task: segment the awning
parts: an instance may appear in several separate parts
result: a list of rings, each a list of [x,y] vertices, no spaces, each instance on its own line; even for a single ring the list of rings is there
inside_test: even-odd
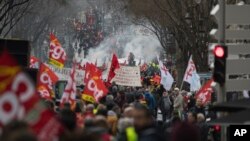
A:
[[[236,113],[232,113],[224,117],[210,121],[209,123],[208,121],[208,124],[213,125],[240,125],[244,124],[246,125],[250,125],[250,109],[242,111]]]

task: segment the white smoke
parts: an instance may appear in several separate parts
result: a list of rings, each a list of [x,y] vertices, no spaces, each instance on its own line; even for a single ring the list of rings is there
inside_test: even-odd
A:
[[[89,55],[85,58],[91,62],[95,63],[97,60],[97,65],[101,66],[100,65],[104,62],[107,62],[110,57],[111,57],[112,51],[110,47],[110,39],[108,38],[101,42],[99,46],[95,48],[89,50],[88,54]]]
[[[145,35],[138,33],[138,27],[141,31],[141,27],[135,26],[130,26],[123,30],[126,31],[119,35],[114,36],[107,38],[97,47],[93,49],[90,49],[88,54],[90,54],[85,58],[90,61],[94,63],[95,63],[96,59],[97,61],[98,66],[102,65],[102,64],[105,60],[106,62],[111,59],[112,53],[116,52],[118,54],[118,58],[127,58],[130,52],[131,52],[135,55],[135,59],[141,59],[147,62],[151,61],[152,60],[156,57],[156,54],[159,54],[162,50],[162,48],[158,39],[153,34],[149,34]],[[112,42],[116,42],[116,46],[112,46]]]
[[[126,44],[124,48],[124,50],[123,57],[128,56],[128,55],[131,51],[135,56],[135,58],[144,60],[144,61],[148,62],[152,60],[156,57],[156,54],[160,54],[159,53],[161,50],[162,49],[159,42],[156,37],[150,36],[143,36],[139,35],[141,36],[134,36],[131,41]]]

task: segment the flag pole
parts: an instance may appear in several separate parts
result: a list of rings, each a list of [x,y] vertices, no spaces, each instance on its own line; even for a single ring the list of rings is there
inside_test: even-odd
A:
[[[183,79],[180,87],[180,91],[182,91],[182,87],[183,87],[184,80]]]

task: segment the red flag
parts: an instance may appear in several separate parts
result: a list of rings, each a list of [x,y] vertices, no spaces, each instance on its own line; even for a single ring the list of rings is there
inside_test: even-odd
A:
[[[39,59],[33,56],[31,56],[30,59],[30,68],[39,68]]]
[[[155,75],[153,78],[153,80],[156,84],[160,84],[161,78],[159,75]]]
[[[5,51],[1,54],[0,59],[0,103],[1,107],[0,122],[0,128],[12,120],[17,119],[23,119],[27,113],[31,110],[36,103],[39,97],[35,94],[35,89],[30,79],[22,72],[21,73],[21,68],[17,65],[16,61],[6,52],[8,51]]]
[[[197,99],[201,99],[202,100],[202,104],[204,105],[211,101],[211,97],[212,91],[211,85],[213,81],[212,79],[207,82],[206,83],[196,94],[195,98]]]
[[[59,79],[57,75],[48,67],[44,64],[43,63],[40,65],[39,76],[38,87],[38,91],[41,97],[46,99],[50,99],[52,95],[54,95],[52,84],[53,86],[58,80]]]
[[[106,95],[108,91],[106,87],[101,79],[101,71],[96,68],[96,66],[89,64],[88,63],[86,67],[85,84],[86,84],[84,90],[83,94],[83,98],[92,99],[89,97],[92,96],[96,102],[99,102],[100,98],[101,98]],[[87,99],[83,99],[85,100]]]
[[[51,141],[58,138],[60,132],[62,128],[61,124],[57,120],[52,112],[45,108],[45,106],[41,103],[43,102],[39,102],[39,98],[35,91],[35,87],[32,82],[26,74],[22,72],[20,67],[19,67],[14,59],[5,51],[0,57],[0,104],[1,108],[0,121],[0,128],[15,119],[20,120],[24,120],[29,124],[31,128],[37,136],[39,141]]]
[[[50,64],[51,64],[59,68],[63,68],[64,67],[64,63],[66,59],[66,54],[60,43],[54,34],[51,33],[50,36],[50,45],[49,60]]]
[[[117,56],[114,54],[113,55],[110,68],[107,81],[108,82],[110,83],[111,81],[115,76],[115,70],[120,68],[120,67]]]
[[[70,76],[67,82],[67,84],[65,88],[64,92],[61,99],[61,105],[62,107],[64,103],[70,103],[73,109],[74,105],[75,107],[76,93],[76,80],[75,82],[76,72],[75,66],[74,64],[71,70]]]
[[[85,70],[86,70],[85,73],[84,83],[86,84],[89,80],[91,77],[91,76],[89,75],[94,74],[101,78],[102,74],[102,73],[94,64],[86,63],[85,67],[86,65]]]

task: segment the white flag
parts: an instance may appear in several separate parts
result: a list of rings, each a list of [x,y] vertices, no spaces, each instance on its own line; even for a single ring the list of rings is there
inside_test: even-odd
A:
[[[190,85],[190,91],[197,91],[201,88],[200,77],[197,73],[196,70],[194,73],[193,71],[192,78],[192,83]]]
[[[167,68],[163,65],[162,61],[159,61],[159,63],[161,74],[161,80],[160,84],[162,84],[165,89],[166,90],[170,90],[174,81],[173,77],[172,76],[169,72]]]
[[[192,56],[191,56],[188,63],[187,69],[186,69],[183,81],[188,82],[190,85],[190,91],[196,91],[200,89],[201,85],[200,81],[200,77],[197,72],[196,69],[195,65],[192,59]]]

